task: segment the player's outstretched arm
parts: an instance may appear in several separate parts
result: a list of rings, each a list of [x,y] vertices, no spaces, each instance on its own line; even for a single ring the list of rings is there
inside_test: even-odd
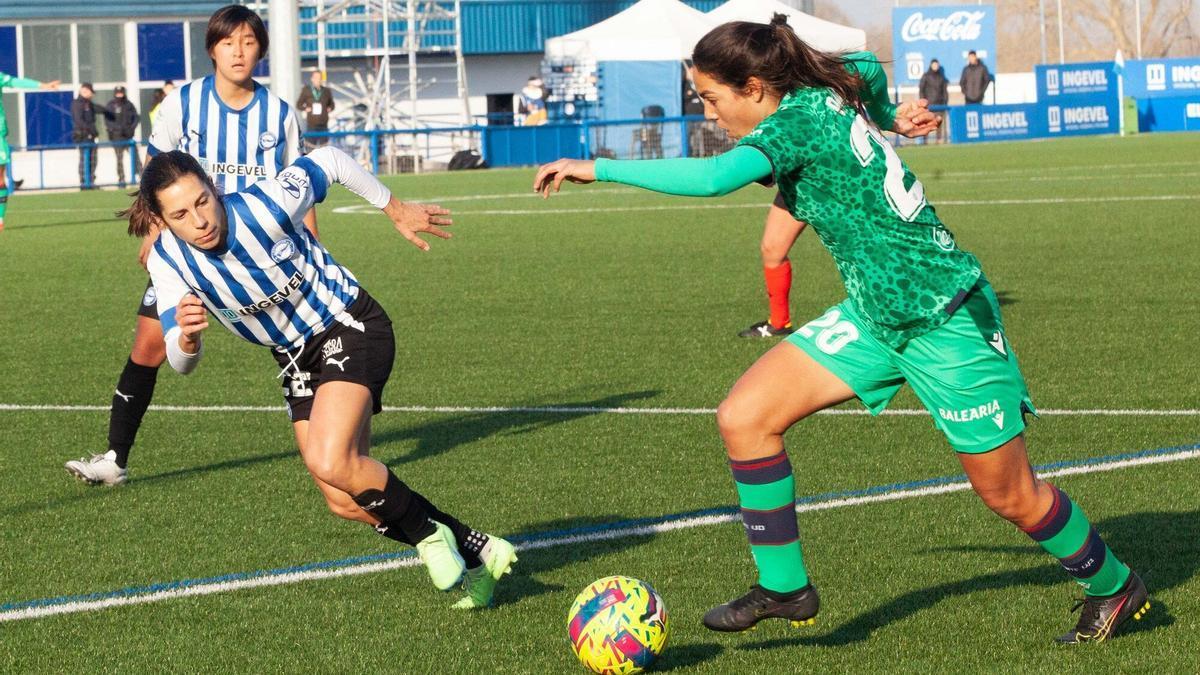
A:
[[[453,224],[449,217],[450,211],[437,205],[400,202],[374,175],[364,169],[348,155],[337,148],[326,146],[311,153],[297,162],[298,166],[307,163],[315,164],[322,176],[311,176],[313,183],[325,180],[343,185],[352,192],[383,211],[392,221],[398,232],[421,250],[429,251],[429,244],[416,235],[420,233],[428,233],[444,239],[452,235],[441,228]],[[318,201],[324,198],[325,186],[313,184],[312,188]]]
[[[772,165],[763,153],[752,147],[740,146],[718,156],[709,158],[684,158],[653,160],[606,160],[588,161],[561,159],[541,167],[534,179],[534,190],[546,197],[560,189],[563,182],[588,183],[597,180],[626,184],[668,194],[687,196],[720,196],[772,175]]]

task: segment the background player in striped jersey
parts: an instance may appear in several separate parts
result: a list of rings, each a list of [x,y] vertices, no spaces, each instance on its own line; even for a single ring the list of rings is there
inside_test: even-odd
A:
[[[371,415],[382,411],[381,395],[394,363],[395,343],[391,322],[382,308],[302,225],[303,215],[326,195],[329,182],[339,183],[385,212],[400,233],[424,251],[430,247],[416,233],[451,236],[438,226],[451,224],[442,208],[401,203],[376,179],[341,151],[327,146],[298,161],[274,178],[221,196],[197,161],[185,152],[173,151],[156,156],[146,166],[137,199],[128,211],[131,235],[145,236],[152,227],[164,227],[147,262],[155,288],[169,363],[182,374],[193,370],[202,356],[202,337],[210,314],[228,329],[252,343],[274,348],[301,456],[332,511],[343,518],[368,523],[385,536],[417,547],[436,587],[446,591],[466,575],[467,596],[454,606],[464,608],[488,606],[496,583],[517,559],[511,543],[473,530],[437,508],[398,479],[386,466],[369,456]]]
[[[174,89],[158,108],[150,139],[149,155],[179,149],[199,159],[220,192],[236,192],[261,179],[271,178],[301,156],[300,127],[292,107],[252,79],[253,71],[268,48],[268,34],[260,17],[246,7],[231,4],[214,13],[208,23],[205,40],[215,73]],[[115,390],[111,406],[107,453],[65,463],[67,471],[91,485],[114,485],[126,481],[128,457],[145,412],[152,399],[159,367],[165,361],[165,348],[156,310],[156,289],[149,283],[140,302],[133,346]],[[143,240],[138,258],[144,264],[158,233],[151,228]],[[305,215],[306,227],[317,236],[315,210]]]

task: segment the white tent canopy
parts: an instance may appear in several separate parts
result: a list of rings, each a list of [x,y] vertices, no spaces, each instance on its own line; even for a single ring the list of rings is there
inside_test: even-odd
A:
[[[864,31],[823,20],[807,14],[776,0],[731,0],[707,13],[707,16],[713,26],[732,21],[751,21],[761,23],[768,23],[776,12],[788,15],[788,23],[800,38],[813,47],[822,51],[831,52],[859,51],[865,48],[866,38]]]
[[[715,26],[707,15],[684,4],[678,0],[641,0],[633,6],[603,21],[575,32],[546,40],[545,55],[551,59],[591,59],[595,61],[659,61],[689,59],[696,42]]]

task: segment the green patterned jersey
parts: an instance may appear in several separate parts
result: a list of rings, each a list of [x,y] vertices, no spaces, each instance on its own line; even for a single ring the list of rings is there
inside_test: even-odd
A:
[[[980,276],[979,261],[959,248],[924,196],[924,188],[877,129],[827,88],[803,88],[785,96],[777,110],[738,143],[762,151],[772,164],[774,179],[792,216],[810,225],[833,256],[850,299],[870,323],[874,337],[895,348],[943,323]]]

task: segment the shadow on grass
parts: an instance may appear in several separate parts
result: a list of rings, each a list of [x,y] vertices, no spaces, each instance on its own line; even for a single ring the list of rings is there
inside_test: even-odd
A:
[[[1200,511],[1180,512],[1143,512],[1112,518],[1095,524],[1112,550],[1143,577],[1153,598],[1155,593],[1172,589],[1195,577],[1200,567],[1200,543],[1194,535],[1200,528]],[[930,608],[951,597],[971,595],[983,591],[1024,587],[1062,587],[1067,580],[1063,570],[1056,563],[1036,567],[983,575],[913,591],[862,613],[825,635],[771,640],[740,645],[741,649],[751,650],[810,645],[821,646],[841,646],[866,641],[876,630]],[[1155,601],[1152,611],[1144,621],[1126,623],[1121,632],[1125,634],[1152,630],[1174,624],[1174,619],[1162,602]],[[1048,559],[1038,546],[1025,547],[955,547],[929,550],[930,553],[1028,553],[1031,559]],[[979,616],[980,629],[988,628],[989,617]],[[1068,618],[1064,611],[1064,632],[1070,627]]]
[[[654,397],[659,391],[647,390],[613,395],[591,400],[556,403],[529,407],[582,408],[577,412],[496,411],[439,416],[437,420],[417,426],[376,432],[372,434],[372,446],[380,450],[385,443],[415,441],[415,447],[406,453],[382,461],[392,468],[411,462],[433,457],[463,445],[486,439],[499,434],[523,434],[535,432],[548,427],[599,414],[600,409],[622,407],[636,401]]]
[[[495,601],[497,607],[518,602],[528,598],[550,593],[563,593],[565,603],[562,609],[564,620],[576,593],[595,579],[580,579],[579,588],[567,589],[560,585],[543,582],[536,577],[597,557],[620,553],[650,542],[655,535],[616,538],[570,545],[544,545],[548,540],[569,537],[582,531],[590,531],[607,524],[627,520],[622,515],[611,515],[554,520],[530,526],[525,531],[531,533],[509,537],[517,545],[541,545],[545,547],[522,550],[513,575],[498,586]]]
[[[576,594],[594,580],[590,577],[577,579],[576,587],[566,588],[561,585],[540,581],[539,576],[598,557],[619,554],[650,542],[656,535],[629,536],[597,541],[589,541],[571,545],[546,545],[549,541],[593,532],[610,524],[628,520],[627,516],[611,515],[564,519],[538,523],[524,529],[531,534],[512,536],[511,541],[520,544],[540,544],[545,547],[522,550],[513,575],[496,587],[495,607],[519,603],[526,599],[549,593],[559,594],[562,600],[561,609],[565,632],[565,621]],[[661,672],[692,667],[718,656],[725,649],[716,643],[704,643],[673,646],[669,642],[663,657],[654,664],[650,672]]]
[[[131,474],[130,484],[114,487],[84,485],[61,469],[61,477],[64,482],[70,481],[77,484],[78,492],[55,499],[27,502],[0,510],[0,516],[17,516],[40,511],[55,509],[73,503],[112,496],[119,496],[121,492],[148,483],[166,482],[195,476],[199,474],[244,468],[291,458],[300,461],[298,451],[292,451],[264,454],[221,461],[208,464],[172,470],[150,475]]]

